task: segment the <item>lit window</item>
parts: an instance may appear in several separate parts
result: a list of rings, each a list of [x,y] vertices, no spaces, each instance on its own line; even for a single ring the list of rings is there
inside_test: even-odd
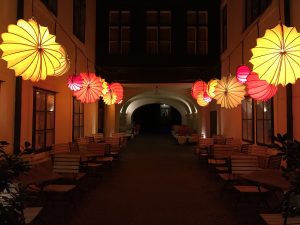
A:
[[[245,141],[253,143],[254,139],[253,141],[253,100],[250,98],[245,98],[242,102],[242,137],[243,141]]]
[[[263,102],[257,102],[256,105],[256,140],[258,144],[260,144],[269,145],[273,143],[273,135],[274,137],[273,130],[273,102],[271,98],[269,101]]]
[[[42,90],[38,89],[34,89],[34,100],[33,123],[33,145],[36,152],[44,151],[46,150],[50,150],[52,145],[54,144],[55,128],[55,93],[50,91]]]
[[[76,139],[84,136],[84,104],[82,103],[78,100],[74,98],[73,99],[73,140],[77,140]]]

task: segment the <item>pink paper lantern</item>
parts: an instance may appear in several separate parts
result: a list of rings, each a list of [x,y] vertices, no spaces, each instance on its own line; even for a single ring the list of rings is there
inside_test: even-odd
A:
[[[122,102],[123,98],[123,88],[121,84],[119,83],[113,83],[109,85],[109,87],[110,91],[114,93],[116,95],[117,99],[116,98],[116,103],[119,104]]]
[[[80,90],[74,91],[74,96],[83,103],[92,103],[99,99],[102,93],[103,88],[101,80],[101,78],[96,76],[94,73],[80,73],[80,75],[83,80],[82,84],[82,88]]]
[[[196,81],[193,85],[192,87],[191,94],[194,99],[197,99],[199,94],[202,93],[204,93],[206,90],[207,86],[206,82],[202,81]]]
[[[269,84],[264,80],[260,80],[257,73],[251,72],[247,78],[247,82],[246,83],[247,87],[247,91],[250,97],[251,97],[256,100],[261,101],[266,101],[273,97],[276,93],[278,89],[277,88],[275,85],[271,85]]]
[[[208,103],[212,101],[212,98],[206,93],[208,92],[204,92],[203,97],[204,101]]]
[[[237,69],[236,76],[237,80],[241,83],[245,83],[247,80],[247,78],[251,71],[250,70],[247,66],[243,65],[241,67],[240,65]]]
[[[70,75],[68,78],[67,84],[68,82],[68,88],[73,91],[77,91],[81,89],[83,80],[81,76],[79,75]]]

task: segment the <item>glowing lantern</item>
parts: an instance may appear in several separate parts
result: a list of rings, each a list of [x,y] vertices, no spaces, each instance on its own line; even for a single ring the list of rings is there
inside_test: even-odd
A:
[[[100,78],[102,89],[103,87],[101,94],[101,96],[105,95],[109,90],[109,86],[107,82],[106,83],[105,79]]]
[[[236,75],[237,80],[241,83],[245,83],[247,81],[247,77],[250,73],[251,72],[249,68],[247,66],[243,65],[241,66],[239,66],[237,70]]]
[[[257,74],[252,72],[253,73],[250,73],[247,79],[246,86],[247,84],[247,91],[250,97],[251,97],[256,100],[261,101],[266,101],[273,97],[276,93],[277,91],[277,87],[274,85],[268,84],[266,81],[262,80],[259,79]]]
[[[117,95],[113,92],[110,91],[108,92],[103,96],[103,100],[105,104],[110,105],[115,104],[117,100]]]
[[[55,74],[52,75],[55,76],[60,76],[64,74],[69,70],[70,66],[70,61],[64,48],[62,47],[61,46],[60,51],[61,51],[63,56],[59,59],[60,63],[60,66],[59,67],[55,69]]]
[[[217,104],[220,104],[222,108],[223,107],[229,109],[233,108],[240,104],[242,103],[240,102],[244,99],[245,91],[245,85],[242,84],[238,82],[235,76],[230,76],[228,77],[224,77],[220,80],[219,80],[215,90],[215,97],[213,97],[217,100]]]
[[[26,21],[21,19],[17,21],[17,25],[12,24],[8,26],[8,32],[2,34],[3,43],[0,46],[3,52],[2,57],[7,62],[7,68],[15,70],[15,76],[22,76],[26,80],[30,79],[32,81],[45,80],[47,76],[61,75],[66,72],[68,65],[69,64],[64,62],[67,56],[63,48],[59,44],[55,42],[55,36],[50,34],[48,28],[40,25],[33,19]]]
[[[203,97],[204,93],[205,92],[201,92],[198,94],[197,101],[198,105],[203,107],[208,105],[209,103],[210,102],[206,102],[204,99],[204,95]]]
[[[197,99],[199,93],[202,92],[204,93],[206,89],[207,85],[204,81],[197,81],[193,84],[192,89],[192,93],[191,93],[193,98],[196,99]]]
[[[77,91],[81,89],[82,87],[83,80],[81,76],[79,75],[70,75],[68,79],[68,85],[69,89],[73,91]]]
[[[83,103],[92,103],[99,99],[103,89],[101,81],[101,78],[96,76],[94,73],[80,73],[81,78],[83,79],[82,83],[82,87],[80,90],[76,91],[74,91],[74,96]]]
[[[256,72],[261,80],[266,80],[267,83],[275,85],[281,84],[284,86],[289,83],[295,83],[300,76],[300,65],[299,61],[300,55],[300,33],[298,33],[295,27],[287,27],[282,24],[278,24],[275,28],[266,30],[264,37],[257,39],[257,43],[256,47],[251,50],[253,54],[250,61],[253,65],[253,72]]]
[[[112,92],[116,95],[117,99],[116,97],[116,103],[119,104],[122,102],[123,98],[123,88],[121,84],[119,83],[113,83],[111,84],[110,84],[109,88],[111,92]]]
[[[217,86],[218,81],[217,79],[213,79],[208,82],[206,91],[208,96],[212,98],[216,97],[215,96],[214,91],[215,91],[215,87]]]
[[[206,93],[208,92],[204,92],[203,97],[204,101],[208,103],[212,101],[212,98]]]

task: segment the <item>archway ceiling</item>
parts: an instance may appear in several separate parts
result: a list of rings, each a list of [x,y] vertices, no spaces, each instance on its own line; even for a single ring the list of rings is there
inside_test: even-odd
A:
[[[190,114],[198,112],[198,107],[195,101],[191,98],[190,91],[193,83],[164,83],[158,84],[154,83],[152,84],[124,84],[125,94],[126,98],[122,107],[122,112],[125,112],[131,114],[139,107],[143,105],[154,103],[163,103],[168,104],[172,106],[178,110],[182,114]]]

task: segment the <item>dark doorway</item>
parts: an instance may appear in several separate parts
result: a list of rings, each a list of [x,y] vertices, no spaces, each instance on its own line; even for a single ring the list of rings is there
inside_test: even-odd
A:
[[[210,114],[210,132],[211,138],[213,135],[217,135],[217,111],[211,111]]]
[[[182,121],[181,114],[176,109],[171,106],[164,104],[149,104],[141,107],[135,110],[132,116],[132,123],[136,125],[137,123],[140,127],[140,132],[143,133],[170,133],[171,129],[171,126],[175,124],[181,124],[181,119]]]

